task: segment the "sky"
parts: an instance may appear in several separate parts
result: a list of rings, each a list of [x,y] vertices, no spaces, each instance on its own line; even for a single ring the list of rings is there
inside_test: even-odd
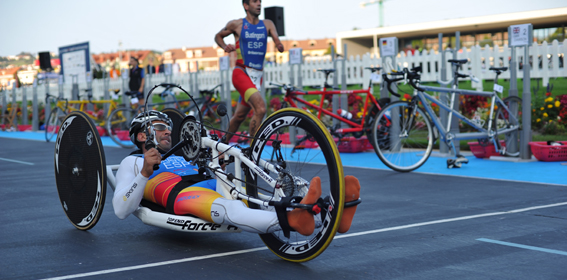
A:
[[[89,42],[91,53],[114,52],[120,49],[148,49],[162,52],[172,48],[214,46],[214,35],[224,27],[229,20],[245,17],[245,13],[240,0],[98,0],[94,1],[72,0],[0,0],[0,8],[3,26],[0,35],[0,56],[16,55],[23,51],[35,54],[46,51],[58,53],[59,47],[71,45],[78,43]],[[359,29],[373,28],[379,25],[377,4],[369,5],[363,8],[359,5],[370,0],[263,0],[262,7],[281,6],[284,10],[285,36],[281,40],[294,40],[335,38],[337,32]],[[567,7],[567,1],[562,0],[403,0],[384,0],[384,25],[389,26],[514,12]],[[227,43],[234,42],[233,38],[227,39]]]

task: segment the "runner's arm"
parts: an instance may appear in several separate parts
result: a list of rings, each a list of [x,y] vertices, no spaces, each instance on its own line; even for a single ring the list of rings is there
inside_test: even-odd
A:
[[[226,51],[225,52],[229,53],[236,50],[234,45],[230,44],[226,44],[224,41],[224,38],[232,34],[235,34],[235,38],[236,38],[236,34],[237,20],[233,20],[228,22],[226,26],[218,32],[215,36],[215,41],[219,47]]]
[[[276,29],[274,24],[271,20],[265,19],[264,22],[268,32],[268,35],[272,37],[273,40],[275,45],[279,52],[283,52],[284,51],[284,47],[280,40]]]

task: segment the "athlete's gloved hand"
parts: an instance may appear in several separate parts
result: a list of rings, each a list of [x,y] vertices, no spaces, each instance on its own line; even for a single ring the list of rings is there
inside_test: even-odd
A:
[[[144,162],[143,167],[141,173],[144,177],[148,178],[153,174],[154,170],[154,165],[159,165],[161,162],[161,155],[157,149],[153,148],[150,149],[144,153]]]
[[[283,52],[284,52],[284,47],[282,43],[281,43],[277,45],[277,48],[280,53]]]

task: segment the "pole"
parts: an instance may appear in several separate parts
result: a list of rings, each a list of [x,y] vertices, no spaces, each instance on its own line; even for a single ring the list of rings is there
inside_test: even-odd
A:
[[[531,159],[531,151],[528,143],[532,140],[531,129],[531,103],[530,80],[530,69],[531,67],[529,61],[529,45],[524,46],[523,81],[523,85],[522,106],[523,110],[522,119],[522,123],[523,129],[521,134],[520,143],[520,155],[521,159]],[[532,30],[532,26],[530,25],[529,31],[531,35]]]
[[[445,54],[445,50],[443,50],[443,33],[438,33],[439,50],[441,54],[440,69],[440,74],[442,82],[447,80],[446,59]],[[448,121],[448,112],[445,110],[439,110],[440,119],[442,124],[446,124]],[[449,147],[442,141],[440,141],[440,154],[449,154]],[[444,93],[440,93],[439,97],[441,102],[444,104],[448,103],[447,95]]]

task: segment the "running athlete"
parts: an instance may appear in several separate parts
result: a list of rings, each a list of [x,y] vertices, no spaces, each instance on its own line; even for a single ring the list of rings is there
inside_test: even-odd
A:
[[[249,131],[250,135],[254,136],[266,113],[266,103],[259,92],[262,83],[263,67],[267,44],[267,35],[271,36],[279,52],[284,52],[284,47],[279,38],[274,23],[270,20],[259,20],[259,16],[261,12],[261,0],[243,0],[243,4],[247,17],[229,21],[225,27],[215,35],[215,42],[228,53],[236,50],[237,56],[236,66],[233,71],[232,80],[234,86],[240,94],[240,101],[230,122],[228,130],[230,137],[225,140],[227,144],[233,134],[237,131],[251,109],[255,112],[250,122]],[[233,34],[237,45],[227,44],[226,45],[223,38]]]
[[[166,114],[153,110],[148,112],[148,116],[141,112],[132,122],[129,134],[132,141],[139,149],[124,159],[121,163],[116,175],[116,188],[112,201],[115,213],[119,219],[124,219],[138,208],[143,198],[165,208],[166,212],[178,215],[194,215],[204,220],[218,224],[231,225],[253,233],[270,233],[281,229],[276,212],[248,208],[242,201],[227,199],[217,192],[215,179],[197,173],[197,167],[190,164],[181,157],[173,155],[161,162],[161,154],[171,148],[171,130],[172,122]],[[307,210],[295,209],[286,213],[289,226],[302,235],[310,235],[315,229],[314,217]],[[300,202],[306,204],[315,204],[321,195],[321,184],[320,177],[312,179],[308,193]],[[360,191],[359,181],[353,176],[346,176],[346,200],[350,201],[358,199]],[[356,207],[345,208],[339,230],[341,233],[349,230]],[[157,148],[145,149],[146,136],[146,123],[151,123],[150,132],[157,143]],[[159,169],[154,171],[154,164],[159,164]]]

